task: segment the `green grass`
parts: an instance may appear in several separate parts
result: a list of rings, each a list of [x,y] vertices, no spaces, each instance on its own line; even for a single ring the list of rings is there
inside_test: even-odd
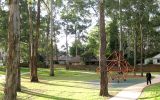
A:
[[[94,72],[86,71],[80,70],[82,71],[68,70],[66,71],[65,69],[61,68],[56,68],[55,71],[55,75],[54,77],[50,77],[49,74],[49,69],[39,68],[38,69],[39,83],[31,83],[30,80],[29,73],[27,74],[22,75],[22,92],[18,93],[18,100],[61,100],[104,100],[108,99],[107,97],[103,97],[99,96],[99,87],[90,83],[90,82],[97,81],[98,83],[99,79],[99,75],[98,75]],[[114,95],[120,91],[124,87],[122,84],[122,88],[118,88],[121,86],[118,86],[114,88],[109,88],[109,91],[110,95]],[[2,81],[0,81],[0,100],[2,99],[3,95],[3,88],[4,80]],[[30,71],[29,70],[28,68],[21,68],[21,73],[25,73]],[[135,80],[134,78],[132,79],[128,79],[127,82],[135,84]],[[5,71],[4,70],[0,71],[4,74]]]
[[[0,66],[0,75],[4,75],[5,73],[5,67],[4,66]]]
[[[4,66],[0,66],[0,75],[5,75],[6,71],[6,67]],[[29,69],[27,68],[21,68],[21,72],[24,73],[29,72]]]
[[[67,71],[64,69],[63,68],[59,69],[59,68],[55,70],[55,75],[54,77],[50,77],[49,74],[49,70],[40,68],[38,71],[39,79],[39,83],[31,83],[29,78],[29,74],[22,75],[22,92],[18,93],[18,99],[21,100],[104,100],[107,98],[99,96],[99,91],[98,87],[96,87],[89,83],[89,81],[98,80],[99,80],[99,76],[94,72],[80,71],[70,71],[72,70]],[[5,82],[0,81],[0,99],[2,98],[3,94],[3,83]],[[27,69],[25,69],[26,73],[27,71]],[[22,70],[24,71],[24,69]]]
[[[19,92],[18,95],[18,100],[104,100],[108,99],[107,97],[103,97],[99,96],[99,87],[92,84],[89,82],[95,81],[99,81],[99,75],[98,75],[94,72],[86,71],[80,70],[82,71],[68,70],[67,71],[63,68],[56,68],[55,71],[55,75],[54,77],[50,77],[49,74],[49,69],[39,68],[38,69],[38,74],[39,82],[37,83],[31,83],[29,73],[22,75],[21,79],[22,81],[22,92]],[[109,88],[109,91],[110,95],[114,95],[122,89],[118,87],[116,88]],[[0,100],[2,99],[3,95],[3,91],[4,79],[2,82],[0,79]],[[21,73],[25,73],[30,71],[29,70],[28,68],[21,68]],[[135,83],[134,82],[135,79],[128,79],[127,82]],[[1,71],[4,75],[4,71],[5,70]]]
[[[139,100],[160,100],[160,83],[156,83],[158,84],[154,84],[149,86],[144,89],[140,97],[139,96]]]

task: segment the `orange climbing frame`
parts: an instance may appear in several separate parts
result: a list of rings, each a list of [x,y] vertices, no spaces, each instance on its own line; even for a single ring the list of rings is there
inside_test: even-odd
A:
[[[115,72],[119,72],[126,73],[134,71],[134,68],[127,62],[128,61],[124,59],[122,52],[115,51],[107,58],[106,63],[107,63],[106,68],[105,68],[107,72],[111,72],[109,71]],[[98,66],[96,69],[96,72],[100,72],[101,70],[100,66],[99,68]]]

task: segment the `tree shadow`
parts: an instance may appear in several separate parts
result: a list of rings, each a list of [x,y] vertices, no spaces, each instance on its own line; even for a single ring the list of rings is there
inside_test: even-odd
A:
[[[48,83],[40,81],[39,83],[42,84],[49,85],[58,86],[71,87],[80,88],[87,89],[91,89],[98,90],[100,89],[90,88],[80,86],[76,86],[64,85],[56,84],[52,83]]]
[[[49,95],[41,93],[35,92],[25,89],[24,89],[20,92],[27,94],[40,97],[51,99],[60,100],[74,100],[76,99],[71,99],[67,98],[59,97],[51,95]]]

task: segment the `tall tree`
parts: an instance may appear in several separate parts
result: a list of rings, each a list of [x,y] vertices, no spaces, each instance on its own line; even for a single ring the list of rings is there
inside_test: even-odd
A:
[[[9,0],[9,18],[8,22],[9,20],[8,33],[8,52],[7,63],[7,67],[6,82],[4,91],[5,95],[4,96],[4,100],[16,100],[17,94],[16,89],[16,85],[18,85],[14,83],[16,83],[17,74],[17,70],[19,61],[18,62],[19,58],[18,56],[19,52],[19,44],[18,46],[19,42],[20,28],[20,24],[19,7],[19,0]]]
[[[104,12],[105,0],[100,0],[99,2],[99,6],[100,10],[99,8],[100,18],[100,50],[99,61],[99,65],[101,69],[100,76],[101,74],[100,79],[100,96],[107,96],[109,95],[108,90],[108,80],[106,66],[105,68],[106,62],[105,52],[106,50],[106,39],[105,24],[105,19]]]
[[[51,41],[50,48],[51,52],[50,57],[50,76],[54,76],[54,70],[53,57],[54,57],[53,54],[54,50],[53,52],[53,0],[51,0],[50,6],[51,4],[51,8],[50,12],[51,10],[50,17],[50,34],[51,38],[50,43]]]
[[[38,47],[39,33],[40,35],[39,31],[40,23],[40,0],[38,0],[37,4],[37,8],[36,23],[36,32],[33,31],[33,27],[32,16],[32,2],[33,1],[29,2],[29,15],[30,31],[30,58],[29,62],[30,70],[30,74],[31,82],[38,82],[38,78],[37,71],[38,64],[37,64],[38,62],[37,61]]]
[[[135,69],[136,69],[137,61],[137,32],[131,31],[134,32],[134,69]],[[134,70],[134,76],[135,74],[136,76],[136,71]]]
[[[50,40],[51,38],[50,43],[51,41],[50,46],[50,54],[51,52],[50,57],[50,76],[54,76],[54,64],[53,59],[56,53],[54,52],[58,51],[56,49],[56,36],[58,33],[58,29],[59,31],[58,24],[56,27],[56,20],[57,14],[58,10],[57,12],[58,7],[60,7],[62,2],[61,0],[54,0],[56,1],[52,0],[50,2],[50,10],[51,8],[50,13],[50,38],[51,36]]]
[[[86,28],[90,26],[90,21],[91,21],[89,17],[87,16],[90,16],[90,10],[88,9],[90,4],[91,3],[87,0],[87,1],[82,0],[76,1],[78,0],[74,0],[70,1],[67,1],[67,3],[63,5],[67,5],[64,7],[64,11],[63,9],[61,17],[63,19],[65,23],[67,22],[66,26],[67,25],[66,29],[67,27],[66,31],[67,31],[72,34],[75,35],[75,42],[73,43],[77,44],[75,46],[75,53],[77,57],[78,55],[78,46],[83,38],[84,37],[83,33],[85,33]]]

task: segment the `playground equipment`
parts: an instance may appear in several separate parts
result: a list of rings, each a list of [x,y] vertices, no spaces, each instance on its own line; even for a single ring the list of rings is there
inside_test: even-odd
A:
[[[106,70],[108,74],[108,78],[112,80],[118,79],[117,80],[119,83],[122,78],[125,82],[127,77],[128,72],[133,72],[134,70],[134,68],[127,62],[128,61],[124,59],[123,54],[122,52],[114,51],[107,59],[106,61],[107,65],[106,64],[105,70]],[[100,66],[99,68],[98,66],[96,69],[96,72],[100,72],[101,70]]]

